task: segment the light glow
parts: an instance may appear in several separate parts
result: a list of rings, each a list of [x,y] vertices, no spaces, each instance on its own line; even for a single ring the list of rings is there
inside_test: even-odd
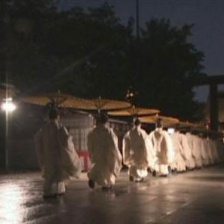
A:
[[[3,102],[1,106],[2,110],[6,111],[7,112],[12,112],[16,109],[16,105],[12,102],[12,98],[8,98],[4,101],[6,102]]]

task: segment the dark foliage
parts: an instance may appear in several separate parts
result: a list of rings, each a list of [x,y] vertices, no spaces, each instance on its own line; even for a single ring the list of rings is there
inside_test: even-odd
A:
[[[74,8],[64,12],[58,10],[51,0],[28,0],[14,1],[6,0],[1,2],[3,11],[0,18],[1,27],[3,35],[0,40],[0,81],[12,82],[23,94],[33,94],[37,92],[55,91],[59,89],[63,92],[89,98],[101,96],[107,98],[124,99],[128,90],[132,89],[134,96],[130,99],[135,104],[140,106],[157,108],[167,115],[177,116],[182,119],[199,120],[202,116],[202,105],[194,101],[193,84],[205,75],[201,73],[202,67],[203,53],[197,50],[188,40],[191,35],[192,25],[185,25],[181,28],[173,27],[168,20],[150,20],[142,31],[138,41],[133,34],[133,20],[130,20],[127,26],[123,25],[117,17],[112,6],[105,4],[98,8],[90,8],[86,11],[81,8]]]

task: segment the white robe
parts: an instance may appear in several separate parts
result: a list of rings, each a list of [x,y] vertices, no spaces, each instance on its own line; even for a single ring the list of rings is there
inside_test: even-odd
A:
[[[129,175],[135,178],[143,178],[147,176],[148,175],[147,168],[151,168],[155,166],[153,165],[154,161],[154,158],[152,146],[150,141],[149,141],[147,133],[142,129],[139,127],[134,127],[132,130],[128,131],[124,137],[122,147],[123,145],[123,163],[129,167]]]
[[[91,161],[93,165],[91,169],[88,173],[88,178],[94,180],[98,185],[105,186],[110,185],[114,185],[117,178],[120,172],[122,165],[122,157],[118,147],[118,140],[113,130],[105,125],[100,125],[95,128],[89,133],[87,141],[88,149]]]
[[[174,160],[172,164],[171,162],[171,169],[175,170],[175,169],[179,172],[181,172],[186,171],[186,167],[185,162],[181,154],[182,150],[183,152],[181,141],[181,135],[177,130],[176,132],[170,135],[173,143],[175,154]]]
[[[167,132],[167,131],[161,129],[161,128],[157,128],[149,134],[149,139],[152,143],[153,147],[153,150],[155,154],[156,158],[154,169],[159,175],[168,175],[169,173],[168,167],[174,160],[175,155],[174,154],[174,150],[172,141],[170,136]]]
[[[185,134],[181,134],[181,143],[183,147],[183,154],[182,152],[183,157],[185,160],[185,164],[188,169],[192,169],[195,168],[195,163],[192,152],[192,147],[189,143],[188,138],[190,134],[191,133],[187,133]]]
[[[193,134],[189,133],[188,134],[188,139],[189,145],[191,149],[193,159],[194,159],[196,169],[197,168],[201,168],[203,164],[202,160],[201,149],[201,145],[200,138],[197,136]]]
[[[77,153],[75,150],[72,138],[65,127],[60,127],[57,121],[50,121],[41,128],[36,134],[34,138],[38,159],[39,165],[45,180],[44,185],[44,195],[65,193],[65,185],[64,181],[68,181],[70,178],[74,177],[78,178],[81,171],[81,164]]]

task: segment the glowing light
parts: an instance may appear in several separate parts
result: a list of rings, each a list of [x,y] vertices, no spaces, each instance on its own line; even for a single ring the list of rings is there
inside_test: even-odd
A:
[[[12,98],[8,98],[4,101],[6,102],[3,102],[1,106],[2,110],[6,111],[7,112],[13,112],[16,108],[15,104],[12,102]]]

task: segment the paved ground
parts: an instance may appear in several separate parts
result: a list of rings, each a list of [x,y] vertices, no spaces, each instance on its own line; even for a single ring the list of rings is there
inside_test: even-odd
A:
[[[0,174],[0,224],[19,224],[23,223],[32,224],[57,224],[61,223],[66,224],[134,224],[224,224],[224,164],[219,166],[211,167],[172,176],[168,178],[148,178],[145,183],[132,183],[128,181],[127,174],[123,171],[120,178],[117,182],[117,185],[112,192],[102,192],[100,188],[92,190],[87,187],[87,181],[86,174],[83,173],[81,179],[70,184],[66,195],[56,199],[42,200],[42,180],[39,172],[26,172],[18,174]]]

